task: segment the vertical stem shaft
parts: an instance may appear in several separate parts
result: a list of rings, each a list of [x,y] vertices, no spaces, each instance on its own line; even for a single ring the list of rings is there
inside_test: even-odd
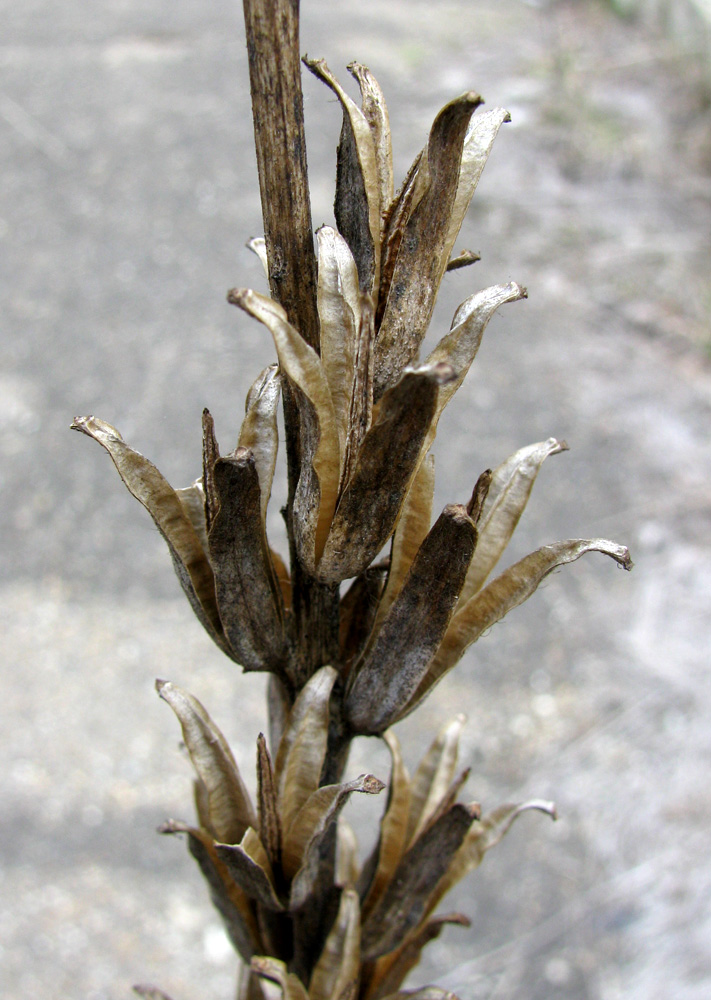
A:
[[[255,139],[264,225],[272,296],[286,309],[290,320],[312,347],[319,350],[319,332],[316,302],[316,265],[313,242],[305,140],[299,45],[299,0],[244,0],[244,6]]]
[[[246,30],[255,139],[271,294],[285,308],[291,322],[314,349],[319,351],[319,325],[316,297],[316,270],[308,183],[299,40],[299,0],[243,0]],[[293,499],[301,468],[300,424],[298,395],[291,385],[285,385],[283,394],[289,490],[287,521],[290,534],[296,664],[292,671],[301,686],[319,666],[333,661],[338,652],[338,591],[315,582],[299,565],[293,542]]]

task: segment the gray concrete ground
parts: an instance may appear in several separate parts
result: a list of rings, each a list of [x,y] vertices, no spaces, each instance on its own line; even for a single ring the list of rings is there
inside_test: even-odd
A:
[[[469,794],[487,805],[530,795],[557,799],[560,821],[528,814],[449,902],[473,916],[472,930],[451,929],[435,944],[411,983],[443,981],[464,999],[705,1000],[711,993],[709,652],[711,199],[710,99],[692,60],[604,4],[394,0],[336,4],[303,0],[303,48],[341,73],[352,57],[372,66],[390,97],[398,176],[402,176],[441,104],[471,86],[513,113],[487,168],[460,242],[482,252],[482,263],[447,277],[432,333],[442,333],[457,303],[477,287],[514,278],[529,286],[530,300],[503,308],[437,441],[438,503],[465,498],[478,472],[524,444],[553,435],[567,438],[573,450],[548,462],[512,547],[511,558],[557,537],[602,535],[630,544],[637,566],[631,577],[595,555],[560,573],[481,642],[401,732],[411,763],[442,721],[463,708],[469,715],[462,756],[472,767]],[[155,981],[177,999],[232,997],[235,963],[184,846],[153,833],[163,818],[191,814],[189,770],[177,749],[178,727],[152,690],[154,676],[165,676],[195,691],[223,726],[251,779],[254,740],[262,719],[262,678],[243,677],[211,647],[180,594],[160,539],[96,445],[67,431],[74,413],[95,413],[112,422],[178,486],[198,474],[200,408],[210,406],[224,444],[235,439],[246,389],[272,354],[266,333],[225,304],[225,290],[236,283],[263,287],[258,264],[242,246],[260,227],[243,36],[237,2],[2,3],[0,123],[3,330],[0,405],[2,464],[2,697],[0,991],[6,998],[125,998],[133,981]],[[329,219],[338,112],[330,95],[311,78],[305,82],[316,225]],[[387,772],[381,749],[358,745],[351,769]],[[377,819],[370,801],[352,818],[361,828]]]

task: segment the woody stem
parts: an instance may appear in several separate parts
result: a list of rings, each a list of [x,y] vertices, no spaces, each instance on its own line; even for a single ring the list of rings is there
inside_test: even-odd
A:
[[[319,351],[319,325],[316,296],[316,260],[314,252],[305,142],[299,37],[299,0],[244,0],[244,8],[255,140],[271,294],[287,312],[290,321],[314,350]],[[291,384],[285,384],[283,392],[288,479],[287,529],[289,534],[292,572],[294,661],[291,672],[299,688],[317,668],[336,659],[338,652],[338,589],[317,583],[300,565],[294,543],[293,502],[302,462],[300,410],[305,403]]]

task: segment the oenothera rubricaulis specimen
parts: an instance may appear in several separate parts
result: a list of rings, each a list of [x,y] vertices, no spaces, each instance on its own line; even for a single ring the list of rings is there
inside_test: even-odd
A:
[[[453,884],[477,866],[523,811],[534,809],[556,816],[551,802],[508,803],[489,812],[458,800],[467,775],[456,768],[462,716],[445,725],[410,778],[392,725],[413,711],[481,634],[530,596],[547,574],[593,550],[630,569],[628,549],[603,539],[575,539],[548,544],[494,575],[545,459],[568,447],[554,438],[524,447],[470,485],[470,500],[449,504],[433,518],[434,463],[431,451],[441,413],[467,375],[490,317],[503,304],[526,298],[525,289],[513,282],[474,293],[457,309],[450,329],[424,359],[419,353],[444,273],[477,260],[471,250],[454,251],[459,230],[498,130],[510,116],[500,108],[480,113],[481,97],[469,91],[443,107],[398,192],[394,192],[390,129],[385,99],[371,71],[356,62],[348,67],[360,88],[360,103],[350,97],[322,59],[303,62],[335,94],[344,112],[337,161],[335,227],[319,228],[314,249],[306,173],[298,37],[298,5],[291,0],[245,0],[245,13],[265,237],[248,243],[262,259],[272,295],[234,288],[227,299],[265,327],[273,340],[277,362],[256,376],[234,452],[221,454],[212,417],[204,410],[202,470],[193,485],[177,490],[110,425],[95,417],[77,417],[72,425],[104,446],[128,489],[145,506],[167,542],[179,580],[201,624],[221,650],[245,670],[269,672],[269,735],[256,738],[257,802],[252,801],[226,739],[199,700],[168,681],[157,681],[158,692],[175,713],[196,772],[196,823],[168,821],[162,832],[185,835],[244,968],[241,1000],[262,1000],[274,987],[287,1000],[378,1000],[385,997],[446,997],[436,988],[397,992],[425,946],[449,923],[467,924],[464,915],[435,916],[435,908]],[[387,786],[374,775],[347,776],[348,746],[356,735],[376,736],[386,742],[392,761],[380,828],[370,855],[362,863],[341,813],[351,796],[379,794]],[[272,549],[267,538],[266,515],[277,455],[277,411],[282,399],[288,474],[288,559]],[[135,987],[143,996],[165,996],[150,987]]]

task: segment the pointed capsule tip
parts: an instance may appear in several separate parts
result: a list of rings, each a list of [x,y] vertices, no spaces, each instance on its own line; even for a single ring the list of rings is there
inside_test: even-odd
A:
[[[552,801],[544,801],[540,802],[531,802],[531,808],[536,809],[547,814],[554,822],[558,820],[559,817],[556,803]]]
[[[531,800],[520,805],[517,809],[515,814],[516,816],[524,812],[533,810],[542,812],[548,815],[553,821],[557,821],[558,817],[557,805],[553,801],[541,800]]]
[[[310,71],[314,72],[323,68],[327,69],[325,59],[321,58],[311,58],[306,53],[302,58],[303,63]],[[317,71],[315,75],[319,75]]]
[[[467,91],[462,95],[462,99],[468,103],[474,105],[475,108],[484,104],[485,100],[481,95],[474,91]]]
[[[187,832],[187,827],[185,823],[172,819],[168,819],[157,827],[157,832],[164,835],[169,834],[174,834]]]
[[[227,300],[229,304],[240,306],[246,301],[250,294],[249,289],[239,288],[233,288],[227,291]]]
[[[385,783],[373,775],[367,774],[361,777],[363,782],[362,791],[372,794],[378,794],[386,787]]]
[[[442,361],[435,364],[430,370],[431,375],[438,384],[443,385],[449,382],[454,381],[457,377],[457,373],[452,365],[446,362]]]
[[[480,518],[485,501],[491,484],[493,473],[491,469],[486,469],[479,477],[474,488],[472,495],[466,507],[467,513],[476,525]]]

